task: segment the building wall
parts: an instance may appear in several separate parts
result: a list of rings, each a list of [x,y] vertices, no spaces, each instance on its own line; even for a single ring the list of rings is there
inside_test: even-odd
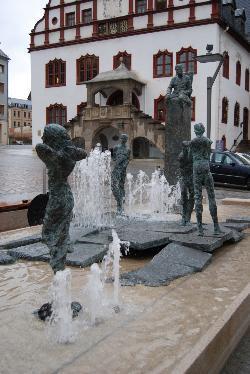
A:
[[[3,92],[0,92],[0,105],[3,106],[3,114],[0,113],[0,144],[7,144],[8,134],[8,60],[0,57],[0,67],[2,70],[1,66],[3,66],[3,72],[2,74],[0,69],[0,81],[3,85]]]
[[[25,142],[26,143],[31,143],[32,139],[32,109],[30,105],[26,105],[28,106],[28,108],[24,107],[25,108],[21,107],[19,103],[19,107],[15,106],[9,106],[8,112],[9,118],[9,143],[12,143],[16,141],[16,140],[20,141],[20,140]]]

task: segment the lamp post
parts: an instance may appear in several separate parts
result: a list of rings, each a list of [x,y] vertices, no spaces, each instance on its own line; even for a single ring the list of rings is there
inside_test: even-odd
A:
[[[201,55],[196,57],[196,60],[201,63],[218,62],[219,62],[219,64],[213,76],[214,77],[207,77],[207,137],[210,138],[211,134],[211,121],[212,99],[212,88],[215,81],[223,63],[227,52],[224,52],[223,55],[218,53],[212,54],[213,45],[207,45],[207,51],[208,51],[206,55]]]

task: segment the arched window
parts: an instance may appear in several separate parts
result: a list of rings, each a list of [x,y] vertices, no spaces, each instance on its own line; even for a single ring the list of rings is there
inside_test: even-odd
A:
[[[50,62],[46,64],[46,87],[54,87],[66,85],[66,62],[60,59],[55,59],[52,61],[48,61]]]
[[[82,102],[78,105],[77,106],[77,115],[80,115],[83,109],[87,106],[87,102]]]
[[[94,55],[90,55],[86,54],[88,55],[82,56],[76,60],[77,70],[77,84],[81,84],[85,82],[86,81],[93,79],[99,72],[99,57],[98,57]]]
[[[135,5],[135,9],[136,13],[145,13],[147,10],[147,0],[136,0]]]
[[[249,92],[249,69],[246,69],[245,72],[245,90]]]
[[[195,121],[196,105],[196,99],[195,97],[191,97],[191,121]]]
[[[163,10],[167,8],[167,0],[155,0],[155,10]]]
[[[177,51],[176,58],[177,64],[182,64],[183,66],[184,72],[191,72],[195,74],[197,73],[197,60],[196,62],[197,51],[195,48],[194,50],[191,46],[187,48],[182,48],[178,53]]]
[[[238,102],[235,103],[234,114],[234,126],[237,126],[238,128],[240,121],[240,106]]]
[[[160,51],[156,54],[153,57],[153,76],[154,78],[161,77],[168,77],[173,75],[173,53],[171,53],[166,50],[164,51]]]
[[[121,57],[122,59],[122,61],[129,71],[130,69],[131,71],[131,54],[128,54],[125,50],[124,52],[120,52],[115,56],[113,56],[113,69],[115,69],[119,66],[121,62]]]
[[[67,107],[62,105],[63,104],[53,104],[46,108],[46,123],[49,124],[53,123],[61,125],[65,125],[67,121]]]
[[[236,66],[236,84],[239,85],[241,84],[241,65],[240,61],[237,61]]]
[[[223,97],[222,102],[222,117],[221,121],[222,123],[227,124],[228,122],[228,99],[225,97]]]
[[[224,58],[223,65],[223,77],[227,78],[228,80],[229,78],[229,56],[227,53]]]
[[[165,122],[166,118],[166,110],[165,99],[163,95],[161,95],[156,99],[154,101],[154,119],[157,120],[162,121],[160,122]]]

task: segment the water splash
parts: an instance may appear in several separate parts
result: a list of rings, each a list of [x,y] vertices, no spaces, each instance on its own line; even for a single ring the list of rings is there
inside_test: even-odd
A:
[[[49,337],[53,340],[60,344],[73,343],[75,340],[75,335],[73,331],[73,326],[71,304],[71,273],[69,269],[66,269],[62,271],[58,271],[54,276],[52,284],[49,290],[50,297],[52,301],[52,315],[50,318],[48,328],[49,326]]]
[[[72,223],[73,228],[101,228],[110,226],[112,222],[111,215],[111,199],[112,195],[111,186],[111,153],[108,151],[102,153],[98,147],[91,151],[89,157],[77,163],[71,177],[71,184],[75,202]]]
[[[101,276],[102,271],[101,270],[98,265],[99,264],[94,263],[91,267],[90,269],[90,273],[88,277],[88,282],[86,287],[86,291],[87,299],[85,297],[85,302],[87,301],[88,305],[88,309],[90,316],[91,326],[95,325],[98,317],[102,316],[104,304],[103,305],[104,287],[103,282]]]

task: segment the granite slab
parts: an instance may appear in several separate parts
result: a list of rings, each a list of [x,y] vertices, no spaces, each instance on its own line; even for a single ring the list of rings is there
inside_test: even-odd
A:
[[[250,216],[234,216],[236,217],[231,217],[227,219],[226,218],[226,222],[244,223],[246,223],[250,224]]]
[[[233,237],[233,233],[230,229],[223,227],[223,232],[218,235],[214,235],[212,225],[204,225],[204,236],[199,236],[197,232],[190,233],[186,234],[171,234],[169,238],[171,242],[177,243],[186,246],[206,252],[211,253],[216,249],[221,247],[224,243],[224,242],[228,241]]]
[[[112,240],[112,231],[110,230],[104,230],[97,233],[85,235],[80,237],[76,240],[76,243],[85,243],[100,244],[105,245],[109,244]]]
[[[130,243],[130,249],[132,249],[138,251],[143,251],[160,247],[167,245],[170,241],[169,240],[169,235],[168,233],[145,231],[143,230],[130,229],[126,227],[125,228],[117,230],[117,232],[118,236],[121,241],[125,241]]]
[[[250,227],[250,223],[242,222],[224,222],[220,223],[220,225],[221,226],[236,230],[240,232],[249,228]]]
[[[137,284],[142,284],[146,286],[160,286],[169,284],[172,280],[195,272],[200,271],[210,263],[212,255],[198,250],[173,243],[171,243],[161,250],[147,265],[140,269],[122,274],[121,275],[121,283],[124,287],[126,285],[133,286]]]
[[[131,229],[135,230],[156,232],[169,233],[189,233],[195,231],[196,231],[196,225],[192,224],[188,226],[181,226],[179,222],[161,222],[163,221],[157,222],[149,222],[146,221],[142,222],[135,222],[126,226],[126,229]]]
[[[14,239],[14,240],[10,238],[9,240],[0,240],[0,250],[3,249],[9,249],[27,245],[37,243],[41,241],[41,234],[36,234],[32,235],[29,235],[25,237],[17,239]]]
[[[40,242],[39,243],[29,244],[30,245],[21,246],[17,248],[9,249],[8,254],[16,259],[24,259],[30,261],[49,261],[50,258],[49,253],[48,247],[44,244]]]
[[[0,252],[0,265],[6,265],[15,263],[16,259],[13,257],[9,255],[8,255],[7,251],[4,251],[4,250]]]

